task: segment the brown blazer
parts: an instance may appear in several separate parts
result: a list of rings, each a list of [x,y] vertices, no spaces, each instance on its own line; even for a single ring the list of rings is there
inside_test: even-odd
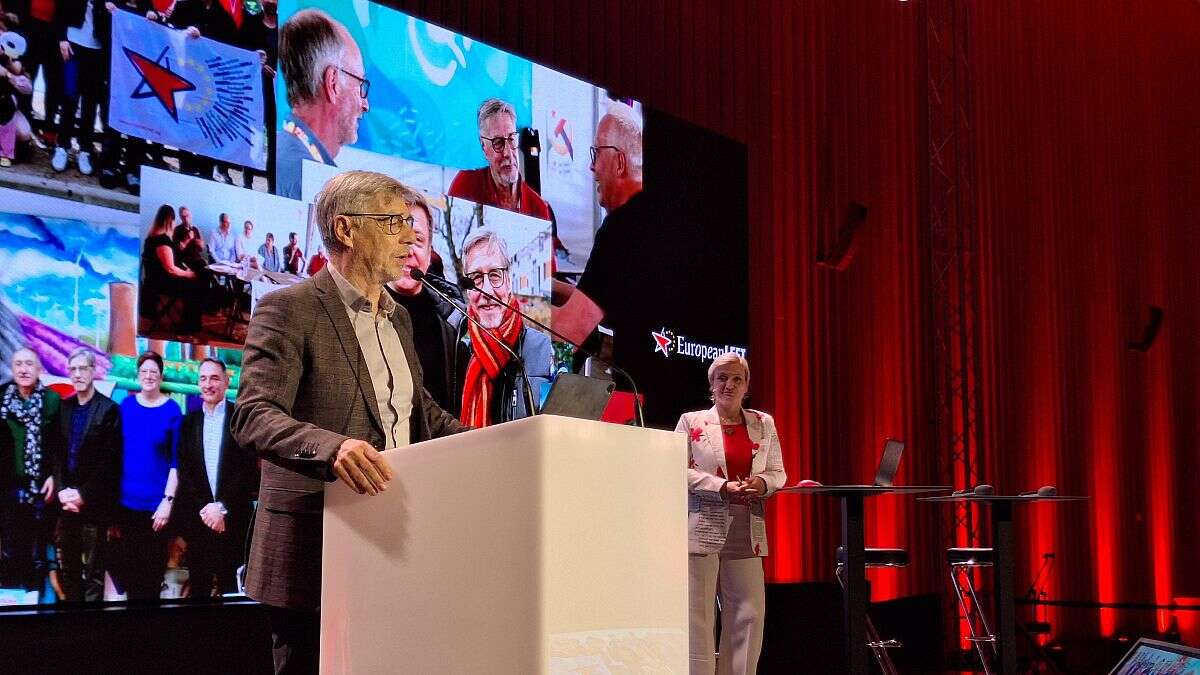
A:
[[[324,483],[335,479],[329,467],[341,443],[348,438],[364,440],[382,450],[384,435],[373,386],[347,312],[329,270],[323,270],[314,277],[264,296],[258,303],[249,327],[243,355],[240,390],[231,423],[236,442],[263,457],[258,507],[248,562],[246,589],[249,596],[268,605],[299,609],[319,608]],[[404,348],[413,378],[413,409],[410,424],[412,443],[463,431],[467,428],[435,404],[422,385],[422,373],[413,340],[411,319],[401,306],[391,317]]]

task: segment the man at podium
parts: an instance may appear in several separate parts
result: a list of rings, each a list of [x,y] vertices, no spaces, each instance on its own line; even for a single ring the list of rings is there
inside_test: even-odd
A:
[[[232,424],[237,442],[263,458],[260,497],[247,568],[246,593],[269,607],[276,673],[316,673],[318,666],[321,584],[322,516],[325,481],[341,480],[361,495],[375,495],[386,489],[392,472],[378,451],[463,431],[467,429],[435,403],[424,388],[409,315],[383,289],[385,283],[402,275],[413,241],[413,218],[402,194],[406,188],[396,180],[375,172],[351,171],[337,175],[325,185],[316,202],[317,221],[329,259],[328,265],[310,279],[262,297],[250,323],[243,357],[242,382]]]

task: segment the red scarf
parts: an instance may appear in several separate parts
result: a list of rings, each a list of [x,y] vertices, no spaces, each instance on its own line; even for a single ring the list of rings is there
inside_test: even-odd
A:
[[[486,427],[491,424],[491,401],[493,393],[491,382],[499,377],[512,356],[497,341],[473,323],[468,321],[468,332],[471,339],[472,354],[467,367],[463,392],[461,419],[463,423],[476,428]],[[522,318],[509,308],[500,326],[493,331],[515,352],[523,326]],[[475,310],[472,306],[468,310],[475,317]]]

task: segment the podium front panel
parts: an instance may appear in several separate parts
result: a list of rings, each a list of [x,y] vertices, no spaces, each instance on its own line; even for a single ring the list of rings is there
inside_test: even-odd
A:
[[[549,416],[539,416],[385,452],[396,475],[386,491],[374,497],[358,495],[339,483],[327,487],[324,526],[321,673],[381,673],[404,672],[491,673],[586,672],[604,667],[625,671],[687,672],[686,442],[682,434]]]

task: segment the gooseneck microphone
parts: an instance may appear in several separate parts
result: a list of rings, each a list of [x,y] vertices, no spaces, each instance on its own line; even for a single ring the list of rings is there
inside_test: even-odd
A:
[[[541,328],[560,340],[567,343],[588,357],[606,364],[612,371],[621,375],[630,383],[634,399],[636,423],[639,427],[646,428],[643,407],[640,400],[636,383],[631,375],[611,362],[600,357],[596,354],[571,340],[523,311],[518,307],[503,301],[499,298],[477,285],[470,279],[464,276],[460,280],[460,286],[467,291],[473,290],[498,303],[507,307],[535,325]],[[426,278],[434,276],[426,274]],[[449,285],[449,281],[441,279]]]
[[[433,279],[440,279],[444,284],[449,282],[434,275],[426,274],[418,268],[412,268],[409,272],[410,277],[420,282],[426,287],[461,312],[463,316],[489,336],[496,342],[513,358],[520,368],[523,377],[525,394],[530,415],[535,415],[539,413],[532,387],[523,358],[500,338],[493,330],[484,326],[468,312],[467,308],[439,289]]]
[[[461,296],[462,290],[460,287],[441,276],[435,274],[420,272],[418,268],[413,268],[412,272],[409,276],[426,284],[431,284],[437,287],[445,293],[460,302],[463,300]]]

